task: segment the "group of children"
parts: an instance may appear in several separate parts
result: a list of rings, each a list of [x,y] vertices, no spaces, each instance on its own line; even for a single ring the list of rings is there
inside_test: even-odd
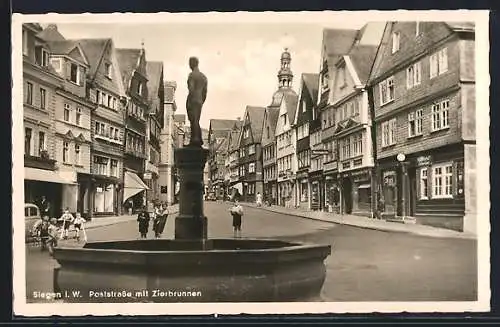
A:
[[[137,218],[140,236],[142,238],[147,238],[147,234],[149,229],[150,220],[153,220],[153,230],[156,238],[160,238],[164,230],[169,213],[167,204],[165,203],[162,204],[158,203],[154,206],[153,212],[150,214],[145,207],[138,214],[138,218]]]

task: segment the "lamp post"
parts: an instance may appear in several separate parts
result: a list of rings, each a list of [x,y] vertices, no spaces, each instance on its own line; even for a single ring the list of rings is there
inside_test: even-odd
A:
[[[396,158],[400,165],[401,169],[401,204],[402,208],[401,209],[402,219],[404,222],[406,215],[406,175],[407,175],[405,163],[406,157],[404,153],[399,153]]]

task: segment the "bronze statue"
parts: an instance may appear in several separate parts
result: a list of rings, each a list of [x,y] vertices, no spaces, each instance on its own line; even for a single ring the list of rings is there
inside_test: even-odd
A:
[[[203,143],[201,129],[199,124],[202,107],[206,99],[207,93],[207,79],[205,75],[199,71],[198,64],[200,63],[196,57],[191,57],[189,60],[189,65],[192,71],[188,77],[188,87],[189,93],[187,97],[186,106],[187,113],[191,128],[191,134],[189,146],[197,146],[201,147]]]

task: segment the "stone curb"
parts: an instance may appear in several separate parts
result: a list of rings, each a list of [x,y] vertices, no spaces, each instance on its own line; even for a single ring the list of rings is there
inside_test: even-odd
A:
[[[370,226],[344,220],[334,219],[336,220],[331,220],[318,217],[312,217],[302,214],[299,212],[283,212],[266,207],[258,207],[244,203],[240,203],[244,206],[257,209],[264,210],[271,212],[285,214],[297,217],[313,220],[325,222],[338,225],[343,225],[372,230],[410,234],[429,237],[440,238],[449,238],[462,239],[477,240],[477,236],[468,233],[458,234],[460,232],[452,233],[454,232],[443,229],[438,229],[426,231],[418,230],[404,230],[397,228],[393,228],[397,226],[395,225],[402,226],[405,224],[395,223],[394,227],[390,226]]]

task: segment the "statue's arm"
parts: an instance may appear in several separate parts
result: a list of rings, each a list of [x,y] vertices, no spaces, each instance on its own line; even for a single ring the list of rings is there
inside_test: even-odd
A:
[[[207,95],[207,80],[205,77],[205,81],[204,86],[202,92],[203,102],[205,102]]]
[[[194,79],[192,78],[192,74],[190,73],[188,77],[188,82],[187,80],[188,88],[189,93],[192,93],[194,91],[195,87]]]

